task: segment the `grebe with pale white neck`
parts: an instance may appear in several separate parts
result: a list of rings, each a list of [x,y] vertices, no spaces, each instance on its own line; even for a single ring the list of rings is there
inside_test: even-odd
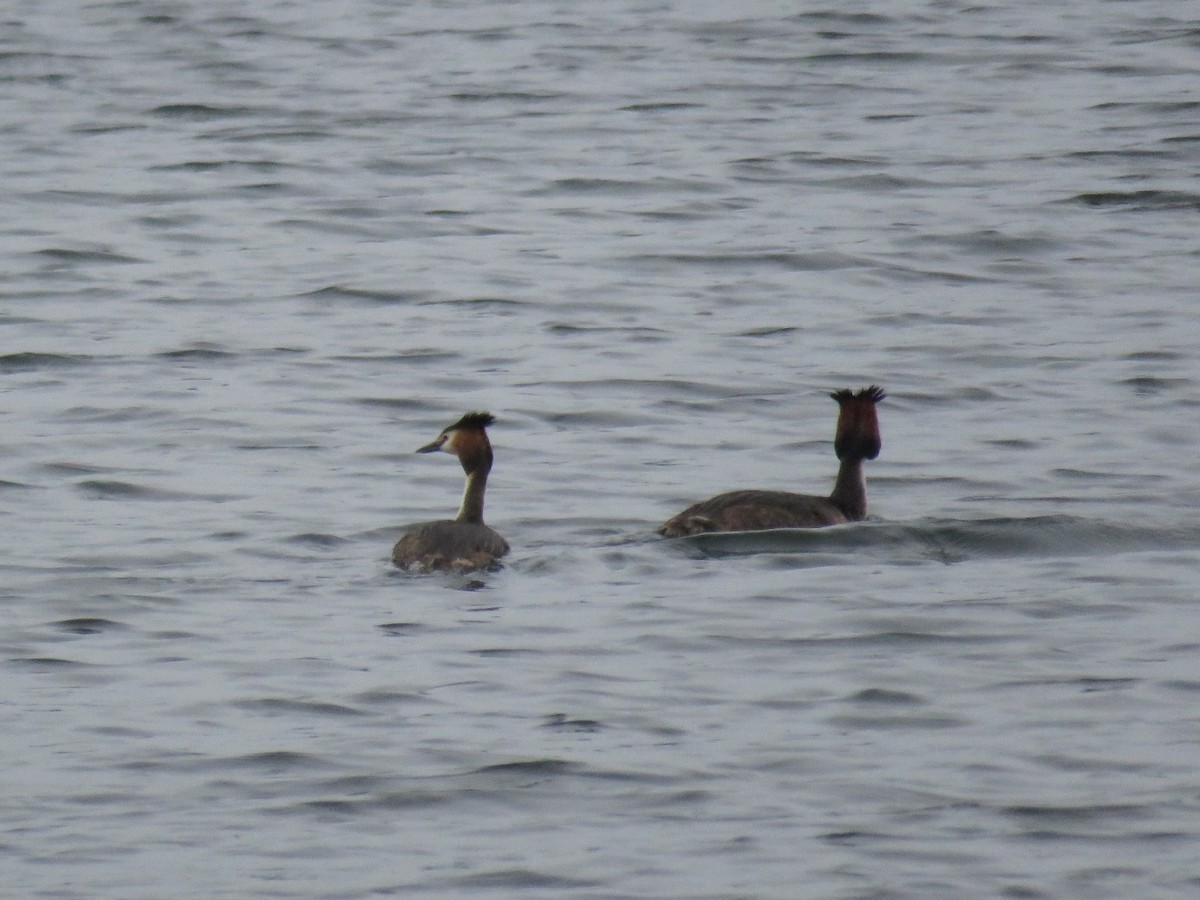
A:
[[[693,505],[664,523],[657,531],[665,537],[678,537],[708,532],[730,532],[790,528],[811,528],[858,521],[866,518],[867,508],[863,461],[877,457],[882,448],[876,406],[886,396],[882,388],[873,385],[856,392],[845,389],[830,394],[840,407],[834,446],[840,465],[833,490],[828,497],[767,490],[741,490],[724,493]]]
[[[470,412],[443,430],[434,441],[417,449],[417,453],[447,452],[457,456],[466,474],[466,483],[460,509],[456,519],[427,522],[412,526],[394,546],[392,556],[395,565],[410,571],[471,571],[493,567],[510,549],[507,541],[483,522],[483,506],[487,479],[493,463],[493,453],[486,429],[496,421],[488,412]]]

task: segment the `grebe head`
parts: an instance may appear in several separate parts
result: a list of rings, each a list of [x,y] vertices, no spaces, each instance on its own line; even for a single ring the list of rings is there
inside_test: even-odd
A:
[[[434,441],[417,449],[416,453],[427,453],[439,451],[456,454],[465,472],[469,474],[480,469],[490,470],[493,459],[493,453],[485,429],[495,422],[494,416],[487,412],[469,412],[456,422],[444,429]]]
[[[840,409],[835,440],[835,451],[838,458],[875,459],[881,450],[881,439],[875,405],[887,396],[881,387],[872,385],[855,393],[848,389],[839,390],[829,395],[839,403]]]

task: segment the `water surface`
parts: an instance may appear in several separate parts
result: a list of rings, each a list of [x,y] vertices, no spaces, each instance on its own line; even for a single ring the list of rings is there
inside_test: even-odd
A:
[[[482,2],[354,5],[16,2],[0,26],[6,206],[0,336],[3,706],[3,858],[10,891],[54,898],[468,896],[646,898],[1186,897],[1200,886],[1195,588],[1199,544],[1195,327],[1199,47],[1192,9],[1181,3],[863,3],[798,11],[793,4]],[[852,527],[661,542],[652,529],[695,499],[740,486],[827,492],[834,472],[832,389],[882,383],[883,454],[868,467],[872,519]],[[454,512],[462,482],[453,460],[412,453],[469,408],[497,414],[487,518],[515,548],[502,571],[474,578],[406,578],[387,559],[404,524]]]

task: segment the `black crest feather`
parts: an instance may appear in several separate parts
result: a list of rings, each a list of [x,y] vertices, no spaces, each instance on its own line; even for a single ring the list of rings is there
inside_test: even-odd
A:
[[[446,430],[473,429],[471,428],[483,429],[494,424],[495,420],[494,416],[488,412],[482,411],[468,412]]]
[[[882,388],[876,385],[872,385],[868,387],[860,390],[856,393],[849,389],[842,389],[831,393],[830,397],[834,399],[840,404],[852,399],[867,399],[876,404],[886,398],[886,393]]]

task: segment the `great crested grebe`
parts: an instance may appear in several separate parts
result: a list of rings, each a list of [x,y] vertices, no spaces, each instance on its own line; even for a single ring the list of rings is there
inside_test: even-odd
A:
[[[505,539],[483,522],[483,508],[486,483],[494,455],[485,429],[496,421],[488,412],[469,412],[455,423],[444,429],[434,441],[418,449],[416,453],[428,453],[440,450],[457,456],[466,474],[466,483],[460,511],[455,519],[429,522],[412,526],[394,546],[392,556],[395,566],[416,571],[470,571],[492,566],[511,549]]]
[[[857,392],[845,389],[829,394],[840,406],[835,439],[835,449],[840,465],[833,490],[828,497],[764,490],[741,490],[724,493],[693,505],[663,524],[657,531],[665,537],[677,537],[707,532],[724,532],[819,527],[862,520],[867,512],[863,459],[876,459],[882,447],[875,405],[886,397],[882,388],[873,385]]]

